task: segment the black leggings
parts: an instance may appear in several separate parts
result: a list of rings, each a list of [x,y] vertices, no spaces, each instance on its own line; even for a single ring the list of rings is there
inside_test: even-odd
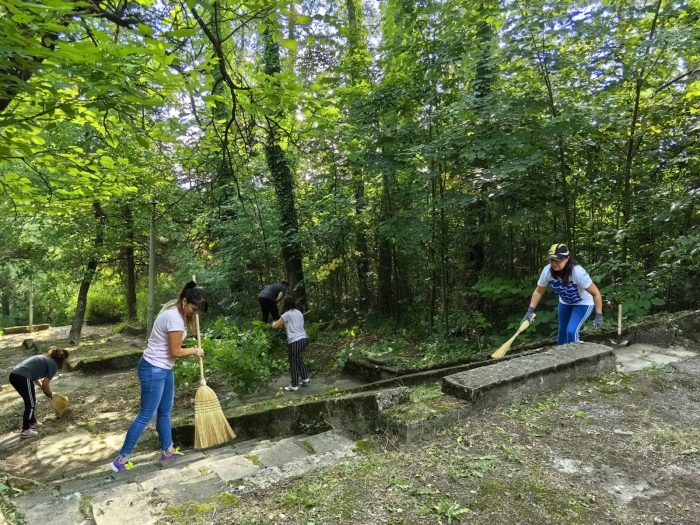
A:
[[[28,430],[32,424],[36,423],[35,410],[36,402],[35,383],[30,379],[11,372],[9,380],[12,385],[24,400],[25,407],[23,415],[23,425],[22,430]]]

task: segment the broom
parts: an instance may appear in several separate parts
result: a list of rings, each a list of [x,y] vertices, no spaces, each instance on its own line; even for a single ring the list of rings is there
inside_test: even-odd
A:
[[[56,393],[53,393],[50,399],[51,404],[57,416],[61,416],[66,410],[68,406],[68,401],[69,401],[67,397]]]
[[[503,358],[510,349],[512,344],[518,336],[530,326],[531,322],[525,319],[521,324],[519,328],[512,338],[511,338],[498,348],[491,356],[494,359],[499,359]],[[536,314],[532,314],[532,320],[534,320]]]
[[[195,449],[202,449],[217,446],[232,440],[236,437],[222,410],[215,392],[207,386],[204,376],[203,359],[199,356],[200,372],[200,384],[195,397],[195,416],[194,420],[195,428]],[[198,348],[201,348],[201,339],[198,313],[195,317],[196,324]]]

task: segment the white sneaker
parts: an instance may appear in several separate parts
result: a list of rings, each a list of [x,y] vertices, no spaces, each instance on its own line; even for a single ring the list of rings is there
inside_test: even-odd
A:
[[[303,386],[307,385],[310,381],[310,378],[306,378],[308,379],[302,379],[300,382],[302,386]]]
[[[284,390],[289,391],[298,391],[299,387],[297,385],[297,387],[290,385],[286,387],[285,386]]]
[[[27,438],[39,437],[39,433],[35,430],[32,430],[30,427],[30,429],[22,430],[20,436],[22,439]]]
[[[30,428],[32,430],[36,431],[40,431],[43,425],[39,422],[37,421],[31,425]]]

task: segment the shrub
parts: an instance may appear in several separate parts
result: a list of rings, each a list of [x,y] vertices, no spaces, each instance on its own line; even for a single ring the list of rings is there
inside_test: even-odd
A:
[[[206,337],[202,338],[202,346],[205,351],[205,374],[219,373],[225,376],[238,395],[245,396],[268,384],[274,376],[286,370],[288,365],[286,359],[273,356],[278,353],[273,350],[278,344],[276,337],[271,337],[269,325],[259,322],[254,323],[253,329],[240,329],[234,325],[228,323],[224,317],[214,322],[211,328],[205,332]],[[184,382],[195,383],[199,380],[199,366],[197,360],[178,360],[175,370],[177,384]],[[216,339],[212,338],[216,334]]]
[[[126,316],[126,309],[125,300],[122,293],[117,293],[101,288],[89,294],[88,298],[85,321],[88,324],[101,324],[119,322]]]

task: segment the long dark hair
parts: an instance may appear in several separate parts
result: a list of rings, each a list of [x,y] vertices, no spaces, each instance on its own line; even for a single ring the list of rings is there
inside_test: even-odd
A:
[[[181,314],[185,317],[185,321],[190,332],[196,329],[195,320],[194,316],[185,315],[183,309],[183,300],[187,300],[188,304],[199,307],[199,313],[205,313],[208,309],[208,299],[205,290],[194,281],[189,281],[182,289],[177,299],[172,300],[165,304],[161,310],[160,313],[174,306],[176,306]]]
[[[59,371],[62,369],[69,356],[69,352],[65,348],[53,346],[49,348],[48,352],[44,355],[53,359],[57,363]]]
[[[570,282],[573,271],[574,266],[578,264],[574,255],[573,252],[570,251],[566,265],[560,270],[556,272],[550,265],[550,274],[553,279],[560,280],[566,284]]]
[[[280,313],[286,313],[286,312],[291,310],[296,309],[296,303],[294,297],[290,295],[286,295],[283,302],[282,312]]]

